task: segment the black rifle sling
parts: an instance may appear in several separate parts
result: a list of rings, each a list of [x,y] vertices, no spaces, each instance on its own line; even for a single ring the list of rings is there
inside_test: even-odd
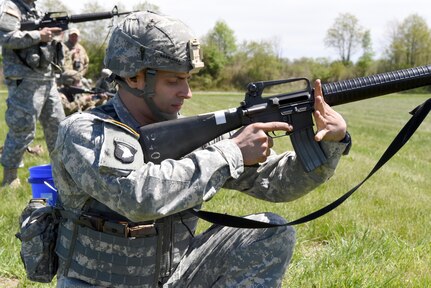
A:
[[[318,210],[296,220],[283,224],[279,224],[269,223],[247,219],[242,217],[219,213],[204,211],[195,209],[191,209],[191,213],[200,218],[209,222],[219,225],[240,228],[267,228],[283,226],[290,226],[305,223],[324,215],[337,207],[341,204],[357,190],[364,183],[388,161],[404,146],[426,117],[430,111],[431,107],[431,98],[410,112],[413,115],[401,130],[386,150],[369,174],[360,183],[333,202],[326,206]]]

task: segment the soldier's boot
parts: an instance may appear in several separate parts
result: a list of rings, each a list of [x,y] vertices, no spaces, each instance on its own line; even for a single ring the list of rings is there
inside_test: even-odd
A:
[[[18,188],[21,184],[19,179],[17,175],[18,175],[18,169],[14,168],[12,169],[4,168],[3,179],[2,183],[2,187]]]

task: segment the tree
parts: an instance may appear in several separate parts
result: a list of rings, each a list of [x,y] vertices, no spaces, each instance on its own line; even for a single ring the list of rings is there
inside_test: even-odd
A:
[[[235,52],[237,48],[235,35],[233,30],[223,21],[217,21],[214,28],[208,32],[207,37],[206,35],[205,41],[208,45],[212,45],[216,47],[218,51],[224,55],[227,58],[231,57]]]
[[[202,44],[203,58],[205,63],[205,67],[199,74],[198,79],[206,83],[206,86],[213,86],[217,84],[217,79],[222,72],[225,66],[233,56],[237,50],[236,39],[233,31],[224,21],[217,21],[213,29],[208,32],[203,38]]]
[[[66,12],[70,14],[70,11],[67,5],[63,4],[61,1],[55,0],[42,0],[36,4],[38,8],[45,12]]]
[[[327,47],[331,47],[337,50],[343,64],[351,64],[351,58],[357,51],[360,47],[363,39],[364,33],[363,28],[359,25],[358,20],[354,15],[348,13],[344,13],[339,15],[336,19],[333,25],[327,32],[324,42]]]
[[[235,57],[230,66],[229,64],[230,73],[225,73],[233,76],[231,81],[235,88],[244,89],[249,82],[256,81],[274,80],[279,78],[282,70],[282,60],[277,56],[276,43],[268,41],[262,41],[258,42],[254,41],[244,42],[241,46],[240,52]]]
[[[133,11],[143,11],[148,10],[153,12],[157,12],[160,13],[160,9],[158,6],[147,1],[141,1],[139,2],[133,6]]]
[[[389,47],[386,50],[386,55],[391,69],[400,69],[429,64],[431,57],[431,32],[427,25],[425,19],[416,14],[408,16],[400,25],[394,27],[391,34]]]
[[[371,34],[369,30],[367,30],[366,32],[365,30],[362,40],[362,45],[363,53],[361,57],[360,56],[356,64],[356,77],[360,77],[365,76],[372,65],[373,63],[373,59],[374,53],[372,49],[371,38]]]

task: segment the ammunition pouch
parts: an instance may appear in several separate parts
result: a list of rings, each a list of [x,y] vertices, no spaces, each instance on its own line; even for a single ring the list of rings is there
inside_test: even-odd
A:
[[[17,55],[23,63],[25,65],[32,69],[45,70],[52,64],[55,68],[61,72],[63,65],[64,56],[63,49],[61,42],[53,41],[49,43],[43,43],[25,49],[19,50],[14,50]]]
[[[33,281],[45,283],[50,283],[57,272],[58,262],[58,258],[55,252],[55,247],[57,239],[57,231],[61,212],[57,208],[47,205],[46,199],[32,199],[22,212],[20,219],[20,229],[16,236],[21,242],[20,256],[26,272],[27,278]]]

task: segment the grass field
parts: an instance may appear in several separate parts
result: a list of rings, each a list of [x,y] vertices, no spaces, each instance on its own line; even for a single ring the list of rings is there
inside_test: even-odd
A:
[[[297,226],[297,244],[293,259],[283,282],[284,287],[431,287],[431,148],[431,117],[428,117],[412,138],[401,151],[342,205],[327,215],[311,222]],[[325,184],[302,198],[290,203],[273,204],[251,198],[234,191],[225,190],[217,194],[213,200],[204,205],[205,210],[241,215],[265,211],[275,212],[291,220],[298,218],[331,202],[361,181],[369,172],[395,136],[409,118],[409,111],[430,97],[430,95],[402,94],[394,94],[340,106],[336,108],[346,118],[354,142],[349,156],[344,156],[337,169],[336,175]],[[15,191],[1,187],[0,219],[0,287],[54,287],[54,284],[38,284],[25,280],[24,270],[19,258],[19,242],[14,236],[18,228],[18,215],[31,196],[31,188],[27,181],[28,167],[49,163],[49,158],[46,152],[42,157],[26,154],[24,159],[25,167],[19,173],[23,188]],[[195,93],[194,98],[184,109],[186,115],[237,107],[244,95],[236,93]],[[288,137],[275,140],[275,149],[280,152],[292,148]],[[0,140],[3,144],[7,131],[3,115],[0,120]],[[5,93],[0,93],[0,116],[5,114]],[[45,144],[39,127],[35,144]],[[200,232],[210,224],[202,222],[199,227]]]

